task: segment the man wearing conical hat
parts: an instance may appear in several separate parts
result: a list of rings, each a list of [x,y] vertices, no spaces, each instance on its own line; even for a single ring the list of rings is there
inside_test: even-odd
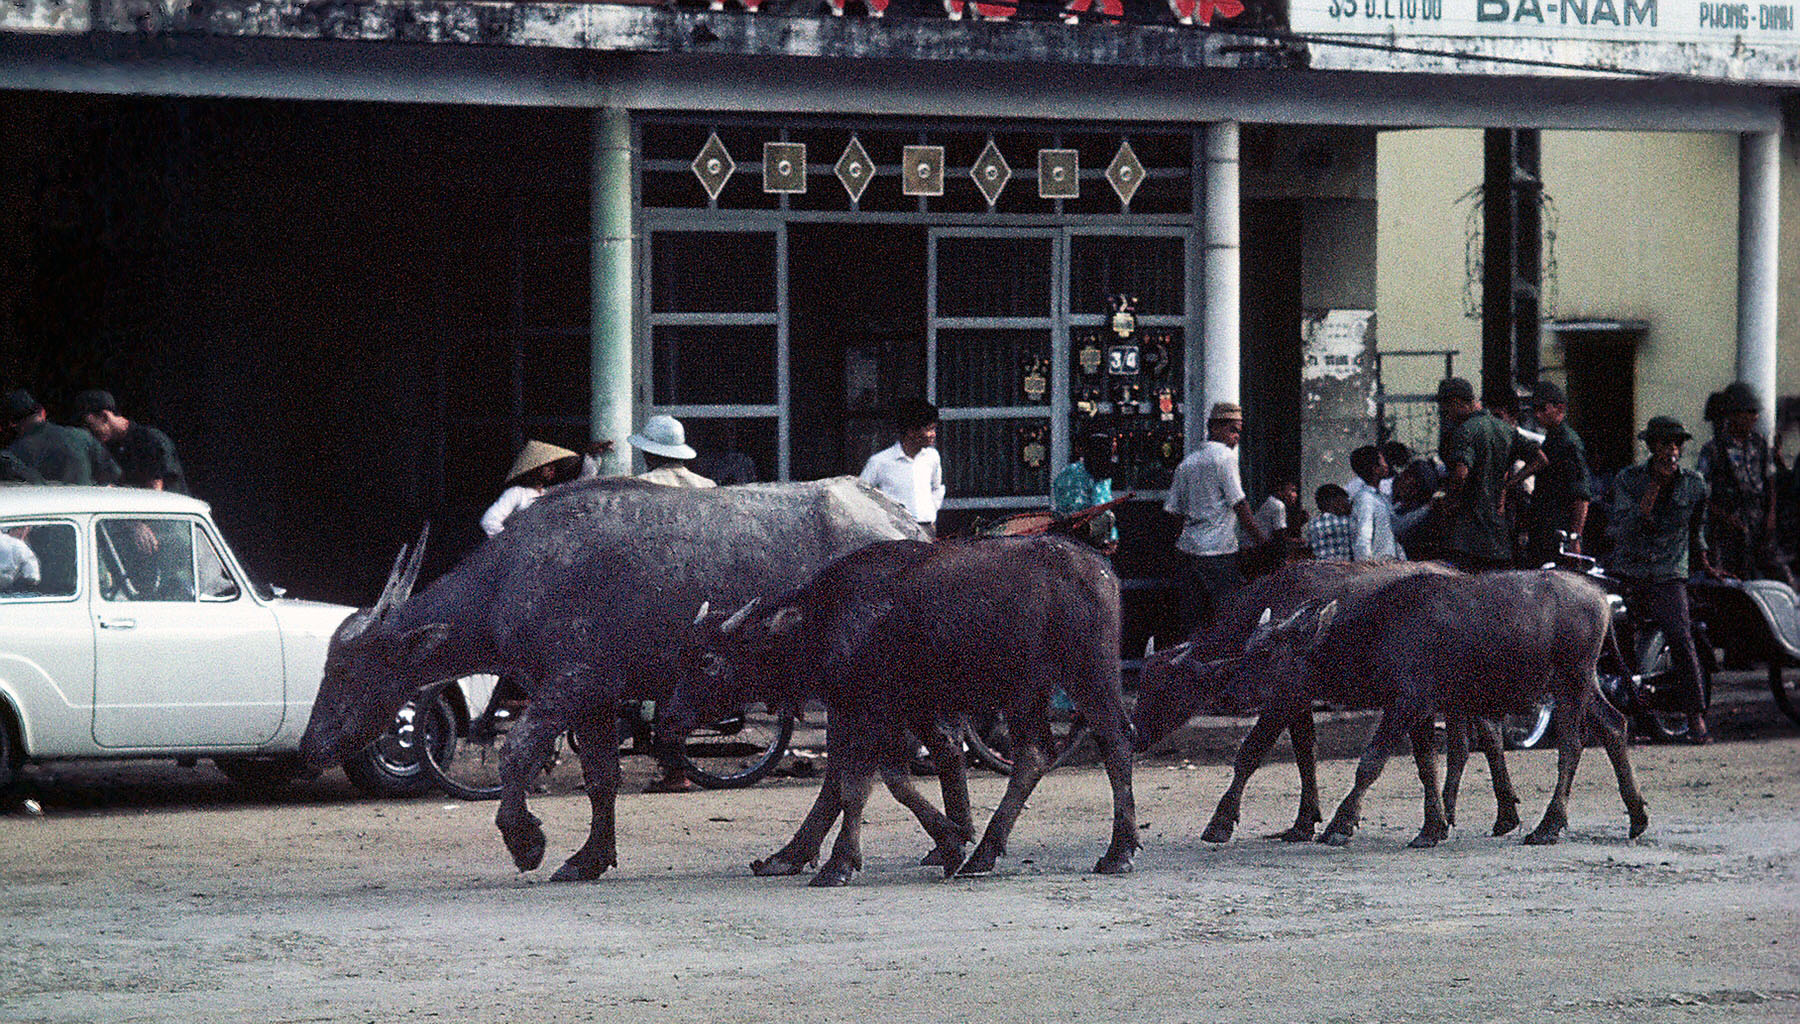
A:
[[[495,536],[503,530],[506,519],[515,512],[528,506],[544,493],[545,489],[560,480],[572,477],[581,457],[577,452],[536,440],[529,440],[507,474],[505,490],[481,517],[480,524],[487,537]]]

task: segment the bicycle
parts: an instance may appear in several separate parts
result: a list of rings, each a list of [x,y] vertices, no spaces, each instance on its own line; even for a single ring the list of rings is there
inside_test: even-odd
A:
[[[466,688],[458,690],[454,679],[426,688],[416,700],[425,709],[421,764],[442,790],[464,800],[497,799],[501,793],[500,762],[506,738],[526,707],[526,701],[507,699],[494,675],[466,676]],[[741,788],[758,782],[772,771],[787,749],[795,722],[793,709],[772,710],[760,705],[749,705],[736,714],[696,729],[689,735],[681,751],[681,763],[687,777],[702,788]],[[622,701],[618,713],[620,755],[653,755],[657,747],[654,701],[629,699]],[[558,740],[579,755],[580,746],[571,731]],[[461,706],[464,689],[469,695],[466,706]]]

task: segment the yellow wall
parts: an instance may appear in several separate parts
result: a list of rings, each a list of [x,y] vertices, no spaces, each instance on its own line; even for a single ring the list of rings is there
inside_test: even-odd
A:
[[[1558,215],[1556,244],[1557,292],[1551,318],[1642,319],[1650,326],[1638,353],[1635,404],[1639,421],[1661,412],[1676,415],[1696,429],[1706,395],[1734,377],[1736,345],[1738,143],[1735,135],[1687,133],[1545,132],[1542,139],[1543,182]],[[1379,220],[1377,287],[1379,343],[1382,350],[1456,347],[1458,373],[1480,384],[1480,323],[1463,315],[1467,202],[1455,202],[1482,179],[1482,132],[1470,130],[1385,131],[1378,142]],[[1779,392],[1800,392],[1800,193],[1800,164],[1792,141],[1784,147]],[[1390,361],[1389,391],[1429,391],[1442,366],[1419,360]],[[1546,377],[1560,380],[1564,355],[1552,337],[1541,354]]]

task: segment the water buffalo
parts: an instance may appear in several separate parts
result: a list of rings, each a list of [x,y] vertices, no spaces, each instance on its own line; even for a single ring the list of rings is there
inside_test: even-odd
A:
[[[715,624],[697,623],[690,661],[671,699],[669,726],[677,731],[755,693],[791,698],[810,681],[828,709],[828,773],[808,818],[783,850],[753,866],[758,874],[794,874],[816,860],[826,831],[841,812],[843,824],[830,856],[811,884],[842,885],[861,867],[860,817],[876,773],[930,834],[946,876],[991,871],[1028,796],[1047,767],[1048,709],[1059,687],[1087,719],[1100,743],[1114,794],[1112,842],[1094,868],[1103,874],[1128,872],[1137,846],[1128,732],[1119,679],[1120,602],[1117,577],[1104,557],[1073,542],[1048,536],[942,544],[924,551],[897,544],[875,545],[838,562],[798,591]],[[959,754],[943,781],[949,817],[935,810],[914,788],[907,770],[910,732],[927,737],[970,713],[1003,711],[1020,746],[1006,792],[973,854],[964,863],[961,848],[970,836],[966,805],[955,807],[953,793],[962,788]]]
[[[1243,663],[1243,649],[1268,612],[1284,618],[1309,602],[1343,597],[1411,574],[1454,572],[1436,562],[1351,562],[1310,560],[1296,563],[1250,583],[1222,602],[1216,620],[1185,642],[1149,656],[1142,671],[1134,717],[1139,750],[1146,749],[1197,713],[1258,712],[1257,720],[1238,748],[1231,782],[1201,837],[1205,842],[1228,842],[1237,824],[1244,788],[1283,731],[1289,732],[1300,781],[1300,805],[1293,826],[1275,837],[1290,842],[1309,841],[1323,818],[1317,786],[1313,708],[1318,696],[1294,677],[1267,677]],[[1496,729],[1483,718],[1470,723],[1452,722],[1446,798],[1446,817],[1454,821],[1455,794],[1468,753],[1467,730],[1471,726],[1487,757],[1498,807],[1492,834],[1503,835],[1519,825],[1516,797]]]
[[[331,642],[322,683],[301,750],[311,765],[330,764],[370,741],[413,693],[434,682],[476,672],[511,672],[531,699],[501,754],[502,795],[495,819],[515,864],[523,871],[537,868],[545,853],[545,832],[525,804],[528,786],[553,753],[555,738],[571,728],[580,742],[582,769],[594,816],[586,843],[555,873],[555,880],[590,880],[617,863],[613,811],[618,778],[616,715],[622,697],[663,698],[671,685],[671,653],[702,601],[737,602],[796,586],[834,558],[876,540],[919,539],[924,533],[898,505],[852,478],[811,483],[750,485],[703,490],[669,488],[634,480],[606,479],[556,487],[508,520],[507,528],[418,595],[411,595],[421,552],[398,561],[378,604],[346,619]]]
[[[1599,693],[1596,664],[1611,623],[1606,593],[1589,581],[1564,571],[1495,572],[1475,576],[1428,574],[1403,577],[1340,601],[1311,602],[1281,622],[1265,621],[1246,645],[1247,658],[1272,675],[1306,679],[1313,690],[1343,704],[1382,707],[1383,715],[1359,763],[1355,784],[1318,840],[1335,846],[1347,843],[1359,822],[1361,800],[1402,736],[1410,736],[1425,794],[1425,823],[1411,846],[1431,847],[1447,835],[1448,824],[1438,786],[1432,730],[1433,712],[1462,717],[1492,716],[1526,709],[1546,694],[1555,698],[1554,724],[1559,746],[1558,781],[1543,819],[1524,841],[1532,845],[1555,843],[1566,824],[1566,805],[1582,746],[1584,723],[1593,723],[1612,762],[1634,838],[1647,827],[1648,817],[1629,762],[1624,719]]]

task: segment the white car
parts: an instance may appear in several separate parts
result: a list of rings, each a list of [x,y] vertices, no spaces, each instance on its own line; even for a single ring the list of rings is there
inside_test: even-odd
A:
[[[206,757],[238,782],[268,787],[299,774],[298,750],[321,679],[329,639],[351,607],[286,598],[253,580],[225,544],[203,501],[144,489],[0,484],[0,791],[12,784],[23,763],[63,759],[170,758],[189,764]],[[343,765],[356,787],[375,796],[424,792],[432,783],[419,763],[410,704],[382,738]]]

